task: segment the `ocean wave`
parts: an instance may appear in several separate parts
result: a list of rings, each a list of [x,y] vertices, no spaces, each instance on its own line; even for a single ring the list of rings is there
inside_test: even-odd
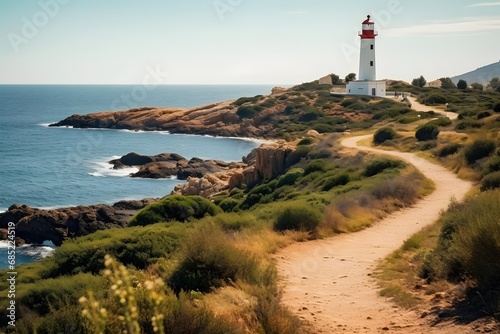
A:
[[[90,175],[97,177],[128,177],[132,174],[137,173],[140,169],[137,167],[129,167],[118,169],[113,169],[111,164],[108,162],[111,160],[119,158],[119,157],[115,156],[110,158],[105,161],[96,161],[92,162],[91,168],[95,171],[87,173]]]

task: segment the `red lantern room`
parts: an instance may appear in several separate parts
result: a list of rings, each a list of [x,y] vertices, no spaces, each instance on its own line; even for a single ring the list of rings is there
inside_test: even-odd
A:
[[[366,20],[362,22],[362,32],[358,34],[361,38],[362,39],[374,39],[378,34],[374,29],[374,22],[370,21],[370,15],[368,15]]]

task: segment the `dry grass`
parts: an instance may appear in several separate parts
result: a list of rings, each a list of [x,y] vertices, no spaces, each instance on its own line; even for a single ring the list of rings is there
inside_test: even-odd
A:
[[[356,193],[338,197],[325,210],[324,221],[320,228],[320,235],[329,235],[332,231],[336,233],[342,233],[359,231],[372,225],[373,223],[394,211],[413,204],[420,198],[430,193],[434,190],[434,184],[420,173],[412,167],[407,167],[399,176],[381,181],[374,185],[371,189],[369,193]]]

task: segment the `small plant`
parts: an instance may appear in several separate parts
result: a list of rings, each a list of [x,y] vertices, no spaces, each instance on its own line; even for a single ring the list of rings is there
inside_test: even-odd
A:
[[[314,143],[314,139],[310,138],[306,138],[302,139],[297,145],[299,146],[304,145],[310,145]]]
[[[366,165],[364,175],[369,177],[372,176],[376,175],[387,169],[394,168],[401,169],[399,168],[403,168],[407,165],[402,161],[398,160],[394,160],[386,158],[379,158],[371,161]]]
[[[440,132],[440,131],[437,125],[430,123],[428,123],[418,128],[415,134],[416,139],[420,141],[432,140],[436,140],[437,139]]]
[[[323,191],[328,191],[335,187],[343,185],[345,185],[350,182],[350,178],[348,174],[342,173],[342,174],[331,177],[326,180],[322,188]]]
[[[468,164],[470,165],[474,163],[478,160],[489,156],[495,149],[496,145],[494,141],[486,139],[481,139],[473,141],[473,143],[465,147],[464,151],[464,155]]]
[[[205,215],[209,215],[214,216],[222,211],[214,204],[205,198],[198,196],[168,196],[160,201],[152,204],[142,210],[130,221],[129,226],[144,226],[164,221],[176,221],[185,222],[192,217],[197,219],[201,218]]]
[[[463,147],[461,144],[455,143],[451,143],[453,144],[449,144],[441,148],[438,152],[438,156],[440,157],[444,157],[455,154],[456,153]]]
[[[274,225],[275,230],[280,231],[292,230],[308,232],[315,236],[320,222],[321,222],[321,214],[317,211],[319,210],[304,204],[292,205],[291,204],[282,211],[278,213]]]
[[[375,144],[381,144],[385,142],[386,140],[390,140],[395,138],[397,134],[395,130],[389,127],[383,127],[375,132],[373,140]]]
[[[481,182],[481,191],[493,190],[494,189],[500,188],[500,172],[494,172],[485,176]]]

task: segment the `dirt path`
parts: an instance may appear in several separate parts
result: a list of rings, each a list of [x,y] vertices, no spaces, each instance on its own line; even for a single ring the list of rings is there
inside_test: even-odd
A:
[[[370,136],[361,136],[343,139],[342,143],[345,147],[395,156],[413,164],[428,178],[434,181],[437,190],[420,201],[413,207],[394,213],[372,227],[361,232],[336,236],[328,239],[295,244],[280,251],[276,257],[284,291],[283,303],[302,318],[310,322],[317,333],[414,333],[457,333],[456,329],[448,328],[432,328],[421,319],[419,314],[395,307],[392,303],[379,296],[376,284],[370,276],[379,260],[385,257],[400,246],[410,236],[437,219],[441,210],[446,209],[452,197],[461,200],[471,187],[470,183],[459,179],[451,172],[440,166],[429,162],[410,153],[382,151],[366,147],[358,147],[357,142]]]

